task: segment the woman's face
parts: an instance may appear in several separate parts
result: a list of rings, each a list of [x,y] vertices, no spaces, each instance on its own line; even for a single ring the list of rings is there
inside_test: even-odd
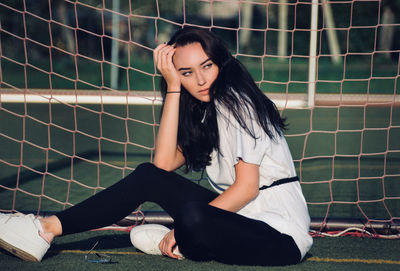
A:
[[[207,55],[204,51],[200,43],[197,42],[178,47],[177,46],[173,59],[175,67],[180,77],[182,86],[195,98],[206,103],[210,101],[209,90],[210,87],[217,77],[219,72],[219,68]]]

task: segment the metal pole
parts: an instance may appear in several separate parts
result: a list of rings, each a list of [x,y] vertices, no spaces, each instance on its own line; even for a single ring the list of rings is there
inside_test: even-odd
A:
[[[317,50],[317,46],[318,38],[317,40],[318,18],[318,6],[319,0],[312,0],[311,13],[311,23],[310,36],[309,65],[308,88],[308,106],[313,107],[315,103],[316,76]]]
[[[280,3],[278,8],[279,12],[279,20],[278,22],[280,31],[278,33],[278,56],[287,56],[287,35],[288,35],[286,31],[284,31],[288,29],[288,20],[287,22],[288,14],[288,9],[287,0],[280,0]],[[282,61],[285,59],[283,58],[278,58],[278,60]]]
[[[340,51],[339,44],[335,28],[335,24],[333,16],[332,9],[330,3],[326,0],[324,2],[324,8],[325,18],[327,29],[327,33],[328,41],[330,49],[332,55],[331,56],[333,63],[337,64],[341,62]]]
[[[112,38],[111,58],[111,62],[116,65],[112,65],[111,66],[110,82],[112,90],[113,89],[117,89],[118,87],[118,70],[117,66],[119,62],[119,51],[118,44],[116,39],[119,38],[119,19],[117,14],[113,12],[112,17]],[[113,3],[112,8],[114,12],[119,12],[120,6],[120,1],[118,0],[114,0]]]

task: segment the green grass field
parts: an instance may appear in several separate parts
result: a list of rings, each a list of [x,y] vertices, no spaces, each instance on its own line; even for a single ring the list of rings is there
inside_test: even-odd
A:
[[[400,262],[399,258],[400,246],[398,240],[384,240],[364,238],[345,237],[333,238],[314,238],[314,245],[303,262],[295,266],[275,267],[240,266],[222,264],[215,262],[195,262],[188,260],[179,261],[160,256],[145,255],[135,250],[131,244],[127,233],[108,231],[104,232],[87,232],[64,237],[57,239],[41,263],[24,262],[4,251],[0,251],[0,259],[2,270],[42,270],[42,271],[59,269],[66,270],[182,270],[192,270],[196,271],[207,270],[219,271],[232,270],[305,270],[309,271],[330,270],[400,270]],[[112,264],[89,263],[85,261],[85,256],[91,248],[99,240],[96,251],[109,255],[112,259]]]

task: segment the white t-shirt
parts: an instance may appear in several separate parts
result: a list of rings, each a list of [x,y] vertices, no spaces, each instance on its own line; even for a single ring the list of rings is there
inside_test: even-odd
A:
[[[212,160],[210,165],[206,168],[210,183],[217,192],[221,193],[235,182],[235,166],[241,158],[246,163],[259,165],[260,180],[259,187],[271,185],[276,180],[297,176],[290,151],[285,138],[275,133],[275,137],[272,141],[254,118],[249,116],[247,126],[255,132],[256,139],[243,129],[229,111],[220,104],[216,103],[220,153],[214,150],[211,155]],[[258,196],[237,212],[247,217],[263,221],[280,232],[291,236],[297,245],[303,258],[312,245],[313,241],[309,233],[310,219],[306,203],[299,182],[292,182],[260,190]],[[253,115],[254,112],[247,114]]]

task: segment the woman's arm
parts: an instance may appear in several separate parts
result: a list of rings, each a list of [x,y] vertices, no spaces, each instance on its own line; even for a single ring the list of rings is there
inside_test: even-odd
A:
[[[236,181],[232,185],[216,198],[208,204],[216,207],[233,212],[236,212],[242,208],[257,196],[259,192],[259,166],[254,164],[247,163],[242,160],[240,160],[235,166]]]
[[[154,61],[158,69],[166,81],[168,87],[163,110],[157,136],[155,151],[154,164],[158,167],[167,171],[171,171],[183,165],[185,161],[182,153],[179,149],[177,142],[179,111],[179,105],[181,85],[179,76],[173,64],[172,59],[175,49],[174,47],[164,44],[160,44],[154,51]]]
[[[174,170],[178,168],[183,165],[185,161],[184,157],[177,144],[178,125],[179,111],[179,103],[180,93],[171,93],[167,95],[165,101],[163,111],[157,136],[155,152],[154,163],[156,166],[165,170],[170,171]]]

